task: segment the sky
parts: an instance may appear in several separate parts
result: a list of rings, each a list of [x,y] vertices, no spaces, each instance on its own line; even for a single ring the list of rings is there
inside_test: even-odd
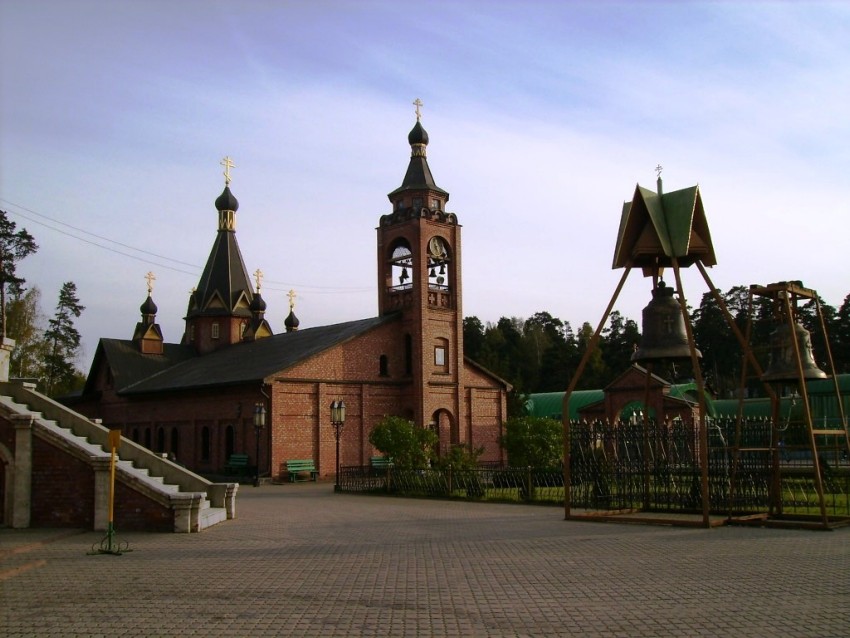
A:
[[[41,249],[21,263],[18,272],[41,291],[43,313],[52,316],[62,283],[73,280],[85,310],[75,324],[84,338],[79,367],[87,371],[100,337],[131,339],[147,291],[146,272],[154,272],[153,297],[166,341],[180,342],[190,291],[197,283],[218,229],[214,202],[224,187],[221,158],[233,157],[231,190],[238,199],[237,237],[248,272],[262,270],[266,317],[278,333],[289,310],[288,290],[294,289],[301,328],[377,316],[376,226],[391,207],[386,195],[400,185],[411,155],[406,136],[416,121],[412,101],[422,99],[422,123],[429,135],[428,161],[437,184],[452,195],[447,207],[463,227],[463,314],[488,322],[545,311],[578,329],[583,322],[598,324],[623,272],[611,268],[623,202],[632,199],[636,184],[655,190],[656,166],[661,165],[665,193],[699,184],[718,263],[708,273],[717,288],[799,279],[836,308],[850,291],[850,179],[850,2],[595,2],[482,0],[424,1],[240,0],[3,0],[0,4],[0,209],[34,236]],[[652,285],[637,272],[630,275],[615,308],[638,323]],[[687,301],[696,306],[708,287],[694,267],[682,272]]]

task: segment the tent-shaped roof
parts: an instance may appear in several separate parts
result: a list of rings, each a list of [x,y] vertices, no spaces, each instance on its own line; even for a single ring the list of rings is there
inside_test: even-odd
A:
[[[661,193],[659,179],[659,193],[643,188],[638,184],[631,202],[626,202],[623,206],[612,268],[621,268],[629,266],[648,268],[669,267],[674,256],[681,266],[688,266],[698,261],[707,266],[717,264],[698,185],[669,193]]]

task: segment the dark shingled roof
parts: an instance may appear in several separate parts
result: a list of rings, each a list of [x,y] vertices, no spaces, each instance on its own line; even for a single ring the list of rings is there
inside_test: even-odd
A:
[[[112,372],[113,386],[119,390],[130,385],[180,363],[198,357],[196,351],[191,346],[163,343],[163,354],[142,354],[135,343],[131,340],[125,340],[102,338],[99,342],[91,367],[92,371],[96,370],[105,358]],[[95,380],[90,373],[83,391],[83,395],[89,394],[95,390],[91,386]]]
[[[397,320],[398,314],[379,317],[285,333],[251,342],[237,344],[202,356],[198,355],[179,361],[175,360],[165,363],[145,376],[125,374],[125,378],[134,377],[134,381],[128,385],[118,383],[117,367],[138,368],[139,364],[130,356],[122,356],[114,360],[110,357],[109,362],[113,369],[117,387],[122,395],[166,392],[254,383],[259,383],[266,378],[327,349],[356,337],[383,324]],[[119,352],[117,343],[134,350],[135,359],[152,355],[141,355],[129,341],[101,340],[110,342],[110,353]]]
[[[399,193],[415,190],[429,190],[444,195],[448,201],[449,193],[437,186],[432,175],[425,155],[424,148],[428,143],[428,135],[418,120],[407,138],[412,148],[411,159],[401,186],[387,195],[391,199]],[[422,147],[421,151],[417,151],[418,146]]]
[[[206,265],[194,294],[197,305],[196,309],[190,309],[187,316],[220,314],[224,315],[239,314],[250,316],[250,311],[246,307],[240,311],[236,307],[240,297],[244,294],[248,304],[253,299],[253,292],[249,277],[234,232],[226,230],[219,230]],[[208,309],[207,305],[217,293],[226,307],[217,309]]]

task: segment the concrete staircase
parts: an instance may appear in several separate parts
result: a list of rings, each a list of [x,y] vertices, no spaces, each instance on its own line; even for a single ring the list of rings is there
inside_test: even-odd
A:
[[[108,429],[39,393],[26,383],[0,382],[0,415],[14,424],[16,441],[12,485],[5,488],[12,491],[11,523],[13,527],[28,527],[32,472],[39,469],[32,466],[32,437],[36,437],[67,454],[88,464],[94,472],[94,530],[106,530],[108,525],[109,473],[111,458]],[[213,483],[134,442],[122,437],[117,453],[115,476],[116,485],[120,483],[173,513],[173,532],[196,532],[236,516],[235,497],[239,485],[234,483]],[[120,514],[121,502],[115,501],[116,519]]]

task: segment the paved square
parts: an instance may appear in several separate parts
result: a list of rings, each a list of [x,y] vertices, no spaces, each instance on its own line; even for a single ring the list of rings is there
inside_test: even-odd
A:
[[[850,527],[829,532],[742,528],[696,529],[563,521],[563,509],[534,506],[418,500],[334,494],[329,483],[243,487],[238,496],[238,518],[195,535],[119,533],[134,550],[121,556],[85,555],[101,534],[60,530],[0,530],[0,636],[571,636],[849,636],[850,632]]]

